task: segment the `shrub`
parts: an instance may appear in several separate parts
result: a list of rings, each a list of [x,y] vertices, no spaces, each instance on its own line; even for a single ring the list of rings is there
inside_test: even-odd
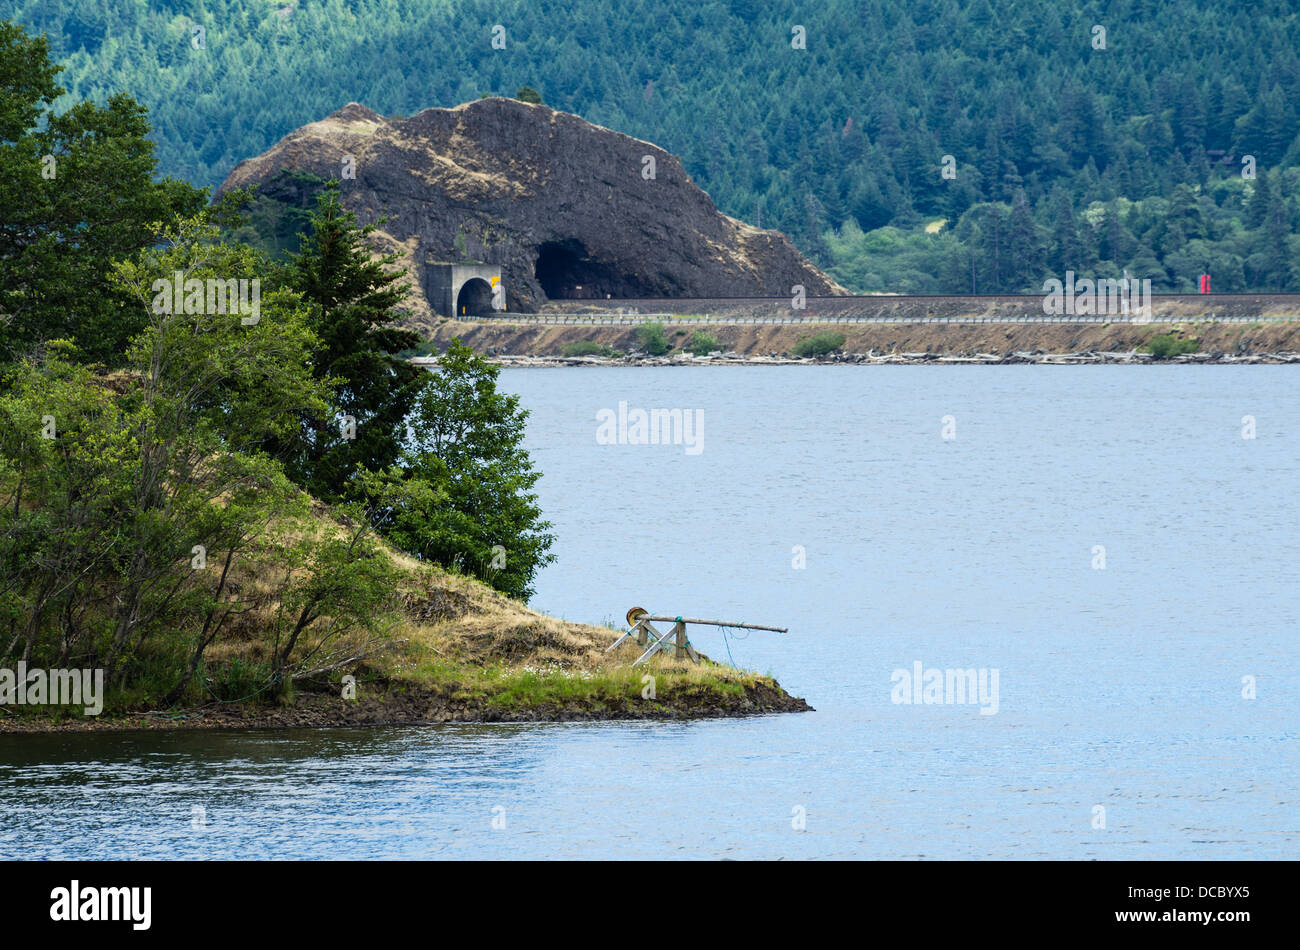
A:
[[[689,352],[697,356],[704,356],[711,352],[722,350],[722,345],[716,336],[696,330],[684,348]]]
[[[359,500],[364,498],[375,513],[376,523],[389,542],[412,556],[473,575],[510,597],[528,600],[536,573],[555,558],[548,551],[554,539],[541,515],[534,487],[540,477],[522,443],[527,412],[520,405],[519,397],[496,389],[500,369],[455,339],[416,392],[413,413],[406,419],[411,430],[402,464],[381,472],[363,472],[358,479]]]
[[[1198,351],[1198,341],[1194,339],[1181,339],[1171,332],[1153,337],[1148,343],[1146,348],[1155,360],[1164,360],[1187,353],[1192,353]]]
[[[562,352],[563,357],[573,357],[594,356],[608,358],[615,358],[621,356],[620,352],[607,345],[588,340],[583,340],[563,345]]]
[[[827,331],[799,341],[794,348],[794,354],[799,357],[820,357],[840,349],[847,340],[843,334]]]
[[[637,330],[637,335],[641,346],[646,353],[652,356],[660,356],[666,354],[670,349],[663,324],[658,322],[641,325]]]

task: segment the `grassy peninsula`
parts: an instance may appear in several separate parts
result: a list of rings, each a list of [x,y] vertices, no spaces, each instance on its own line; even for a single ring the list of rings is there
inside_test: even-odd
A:
[[[556,620],[526,607],[554,539],[533,488],[540,477],[523,443],[527,409],[497,387],[498,368],[458,341],[446,345],[435,368],[416,367],[401,355],[421,340],[406,324],[411,288],[395,255],[374,257],[366,239],[382,222],[362,226],[342,204],[337,180],[323,188],[293,247],[268,251],[245,241],[247,194],[234,193],[214,204],[184,181],[158,180],[144,110],[126,95],[54,112],[61,94],[46,40],[0,20],[0,75],[26,78],[1,90],[0,135],[11,187],[0,188],[0,221],[15,222],[0,246],[0,730],[236,725],[262,726],[716,715],[807,708],[766,678],[711,664],[688,669],[666,659],[632,671],[629,649],[606,655],[613,631]]]
[[[173,728],[261,728],[473,722],[680,719],[809,710],[807,703],[786,693],[774,679],[707,660],[698,665],[660,654],[635,669],[630,664],[640,652],[633,642],[606,654],[621,630],[564,621],[538,612],[474,578],[419,561],[381,542],[375,548],[393,580],[392,598],[369,629],[356,628],[339,640],[329,639],[327,624],[300,646],[304,654],[329,658],[326,672],[289,675],[283,689],[267,689],[275,654],[277,619],[284,607],[265,577],[291,569],[292,548],[287,545],[255,571],[239,571],[229,582],[253,605],[230,635],[207,652],[203,669],[184,703],[161,707],[159,699],[171,685],[165,668],[123,690],[111,691],[101,716],[85,716],[80,707],[0,707],[0,733]],[[318,530],[343,539],[350,529],[333,521],[323,506],[314,504],[308,518]]]

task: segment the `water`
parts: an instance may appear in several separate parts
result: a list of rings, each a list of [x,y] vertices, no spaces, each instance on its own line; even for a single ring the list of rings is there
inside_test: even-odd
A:
[[[790,634],[754,632],[741,641],[693,627],[692,640],[706,652],[773,675],[818,711],[730,721],[436,727],[404,729],[0,737],[0,857],[1053,858],[1295,858],[1300,852],[1298,728],[1300,600],[1300,377],[1289,367],[770,367],[506,370],[501,381],[533,411],[528,430],[545,510],[556,525],[558,561],[539,578],[535,607],[578,621],[619,619],[628,608],[790,626]],[[703,452],[691,456],[682,445],[597,445],[596,412],[628,407],[703,409]],[[969,705],[892,703],[891,673],[913,665],[999,671],[997,714]],[[1241,438],[1245,415],[1255,417],[1257,438]],[[940,438],[945,415],[954,418],[956,440]],[[1245,676],[1254,677],[1256,699],[1243,698]]]

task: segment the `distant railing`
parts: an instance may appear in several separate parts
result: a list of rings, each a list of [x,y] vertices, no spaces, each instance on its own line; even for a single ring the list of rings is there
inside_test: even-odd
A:
[[[1083,325],[1216,322],[1223,323],[1283,323],[1300,321],[1300,312],[1293,316],[1196,314],[1154,314],[1149,317],[1136,317],[1132,315],[1033,315],[1015,314],[988,316],[953,315],[807,316],[773,317],[737,317],[715,314],[692,314],[674,315],[661,313],[580,315],[576,314],[517,314],[469,318],[474,322],[514,325],[603,326],[637,326],[655,322],[689,323],[707,325],[803,325],[852,324],[1066,324]]]
[[[795,310],[790,297],[646,298],[552,300],[541,313],[501,313],[479,319],[496,324],[575,326],[635,326],[650,322],[692,323],[706,325],[892,324],[901,323],[936,324],[1126,324],[1188,322],[1266,323],[1300,321],[1300,294],[1151,294],[1150,317],[1127,312],[1078,315],[1043,313],[1043,294],[1001,294],[997,295],[846,295],[805,297],[802,308]]]

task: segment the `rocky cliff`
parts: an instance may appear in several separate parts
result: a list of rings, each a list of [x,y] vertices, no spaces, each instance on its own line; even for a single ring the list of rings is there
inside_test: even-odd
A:
[[[418,289],[429,289],[425,267],[432,262],[480,261],[502,267],[508,309],[527,312],[554,298],[788,295],[798,283],[811,295],[846,292],[800,255],[780,231],[759,230],[723,214],[685,172],[679,160],[657,146],[586,122],[577,116],[509,99],[487,98],[449,109],[429,109],[409,118],[385,118],[355,103],[287,135],[270,150],[235,167],[218,192],[255,185],[263,196],[299,205],[311,199],[304,175],[341,179],[345,203],[365,223],[386,216],[376,247],[401,253]],[[431,316],[427,300],[414,300],[416,321]]]

